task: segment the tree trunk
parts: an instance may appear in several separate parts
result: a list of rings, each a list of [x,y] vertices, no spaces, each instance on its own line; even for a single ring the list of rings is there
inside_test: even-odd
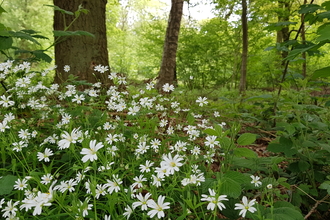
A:
[[[306,44],[305,27],[305,21],[304,23],[305,14],[302,14],[301,17],[301,36],[302,44]],[[304,58],[304,62],[302,64],[302,74],[304,78],[306,77],[307,73],[306,74],[307,70],[307,67],[306,52],[303,52],[302,55],[303,60]],[[302,4],[306,5],[307,4],[307,0],[304,0],[304,3]]]
[[[279,11],[278,18],[278,22],[280,22],[289,21],[290,17],[290,4],[288,0],[279,0],[278,3]],[[282,30],[277,31],[277,43],[282,43],[288,41],[290,37],[289,27],[287,26],[286,26],[281,29]],[[286,51],[282,51],[281,53],[282,63],[281,61],[281,66],[284,67],[285,65],[284,57],[285,59],[289,53]]]
[[[54,5],[66,10],[74,12],[78,10],[79,5],[90,11],[87,15],[82,13],[78,19],[73,24],[68,31],[74,31],[81,30],[89,32],[95,35],[95,37],[85,36],[72,36],[61,39],[60,42],[55,45],[55,63],[57,67],[55,82],[60,84],[67,80],[70,74],[77,76],[79,80],[85,80],[90,83],[100,82],[106,86],[111,85],[112,81],[108,77],[109,72],[101,73],[94,71],[94,67],[98,65],[109,66],[108,52],[107,47],[105,9],[107,0],[54,0]],[[63,16],[59,11],[55,11],[54,20],[54,30],[64,30],[65,25],[69,25],[74,18],[74,16],[68,15]],[[66,73],[63,69],[65,65],[70,65],[70,71]]]
[[[167,83],[171,85],[176,84],[176,55],[178,44],[178,40],[180,29],[180,25],[183,12],[183,4],[184,0],[172,0],[171,10],[169,16],[164,45],[162,61],[158,77],[158,81],[156,87],[160,92],[163,85]]]
[[[247,65],[248,45],[248,31],[247,12],[247,4],[246,0],[242,0],[242,14],[241,18],[242,26],[242,58],[241,73],[239,89],[240,93],[244,93],[246,89],[247,82],[246,79],[247,69]]]

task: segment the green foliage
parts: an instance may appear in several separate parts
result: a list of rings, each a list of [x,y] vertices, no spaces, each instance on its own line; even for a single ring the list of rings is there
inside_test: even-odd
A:
[[[11,193],[13,191],[15,182],[18,178],[16,176],[10,175],[5,175],[7,176],[2,176],[2,178],[0,180],[0,184],[1,186],[0,191],[0,195],[7,195]]]

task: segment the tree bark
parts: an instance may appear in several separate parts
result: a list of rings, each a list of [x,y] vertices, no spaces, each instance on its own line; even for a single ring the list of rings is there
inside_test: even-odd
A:
[[[172,0],[171,10],[169,16],[164,45],[162,61],[158,77],[158,81],[156,87],[160,92],[163,85],[167,83],[171,85],[176,85],[176,54],[178,45],[178,41],[180,29],[181,20],[183,12],[183,4],[184,0]]]
[[[304,23],[305,15],[306,14],[302,14],[301,17],[301,36],[302,44],[306,44],[305,25],[305,21]],[[303,52],[302,55],[303,60],[304,58],[304,62],[302,64],[302,74],[304,78],[306,77],[307,73],[307,67],[306,52]],[[307,0],[304,0],[304,3],[302,4],[306,5],[307,4]]]
[[[247,4],[246,0],[242,0],[242,14],[241,18],[242,26],[242,58],[241,73],[239,89],[240,93],[244,93],[246,89],[247,82],[246,77],[247,73],[247,69],[248,49],[248,31],[247,12]]]
[[[77,76],[79,80],[85,80],[90,83],[100,82],[106,86],[111,85],[112,81],[108,77],[109,72],[101,73],[94,71],[94,67],[97,65],[109,66],[108,52],[107,48],[105,6],[106,7],[107,0],[54,0],[54,5],[66,10],[74,12],[78,10],[79,5],[90,11],[87,15],[82,13],[78,19],[73,24],[68,31],[74,31],[81,30],[89,32],[95,35],[95,37],[85,36],[71,36],[61,39],[60,42],[55,45],[55,63],[57,67],[55,82],[60,84],[67,80],[70,73]],[[74,18],[74,16],[68,15],[63,16],[59,11],[55,11],[54,20],[54,30],[64,30],[65,24],[68,25]],[[63,70],[65,65],[69,65],[71,69],[68,73]]]

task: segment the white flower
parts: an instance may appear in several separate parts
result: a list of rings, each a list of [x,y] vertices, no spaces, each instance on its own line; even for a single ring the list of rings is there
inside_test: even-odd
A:
[[[183,164],[179,161],[181,161],[184,159],[178,155],[175,155],[173,158],[170,153],[167,155],[163,155],[163,162],[164,160],[163,166],[167,169],[169,174],[174,174],[175,171],[179,171],[179,166],[180,168]]]
[[[125,212],[122,214],[127,217],[125,218],[129,219],[130,215],[134,212],[133,211],[131,207],[127,205],[126,209],[125,207]]]
[[[268,189],[272,189],[273,187],[273,185],[272,184],[268,184],[267,187]]]
[[[51,151],[49,148],[46,148],[44,152],[45,153],[39,152],[38,151],[37,155],[39,161],[45,160],[43,161],[48,162],[50,161],[49,158],[49,157],[53,155],[52,149]]]
[[[214,148],[215,145],[219,145],[219,141],[216,141],[217,137],[218,136],[207,136],[206,139],[206,141],[204,142],[206,146],[209,146],[210,148]]]
[[[160,218],[165,217],[165,214],[163,210],[168,209],[170,208],[170,204],[169,202],[165,202],[164,204],[165,196],[160,195],[158,198],[157,203],[153,200],[148,200],[147,203],[148,207],[152,209],[152,210],[147,213],[148,214],[150,218],[153,218],[157,213],[157,217]]]
[[[4,120],[1,124],[0,122],[0,131],[3,132],[6,130],[4,129],[8,129],[11,128],[7,125],[7,121]]]
[[[119,179],[118,175],[113,175],[113,177],[114,181],[108,180],[107,179],[107,184],[106,182],[105,186],[108,187],[108,191],[111,195],[113,191],[118,192],[120,189],[120,185],[124,182],[120,179]]]
[[[85,100],[85,98],[83,94],[79,95],[77,93],[74,97],[74,99],[72,99],[72,102],[76,102],[77,104],[81,104],[81,102]]]
[[[236,205],[235,203],[235,208],[233,209],[238,210],[242,210],[239,212],[239,216],[240,215],[244,218],[248,210],[249,211],[252,213],[253,213],[258,210],[257,209],[253,207],[252,207],[255,203],[256,200],[254,199],[249,202],[250,201],[248,201],[246,196],[243,196],[242,201],[243,204],[237,203]]]
[[[40,182],[45,185],[50,183],[53,178],[54,177],[50,174],[45,174],[47,175],[43,175],[41,178],[42,181]]]
[[[195,101],[200,104],[198,105],[201,107],[208,104],[207,98],[205,97],[200,97]]]
[[[141,183],[147,181],[146,177],[145,179],[143,175],[140,175],[138,178],[137,176],[132,179],[135,181],[131,186],[132,190],[133,189],[136,187],[141,188],[143,187],[143,183]]]
[[[23,190],[24,190],[27,186],[26,182],[27,184],[27,179],[24,179],[22,180],[19,179],[15,181],[16,184],[14,185],[14,189]]]
[[[61,136],[63,139],[59,141],[58,146],[59,144],[59,149],[64,149],[69,148],[71,143],[76,143],[77,141],[80,137],[81,133],[78,129],[74,128],[70,135],[68,132],[64,131],[64,134],[61,134]]]
[[[164,84],[162,88],[164,92],[169,92],[174,91],[174,86],[173,85],[169,85],[169,83],[165,83],[167,84]]]
[[[154,163],[148,160],[146,160],[146,164],[144,165],[141,164],[140,167],[140,171],[141,173],[146,172],[150,172],[150,167],[152,167]]]
[[[95,160],[97,160],[97,156],[96,152],[103,147],[105,146],[100,142],[96,144],[96,140],[91,140],[89,146],[90,144],[90,148],[83,148],[80,153],[81,154],[85,155],[82,159],[82,160],[84,163],[88,161],[89,159],[92,163]]]
[[[5,217],[10,217],[8,216],[12,215],[16,216],[16,213],[18,209],[16,207],[19,203],[19,201],[16,201],[13,205],[12,200],[11,200],[7,202],[7,206],[2,209],[2,212],[4,212],[2,216]]]
[[[214,210],[216,206],[217,205],[220,210],[225,209],[225,205],[220,201],[228,200],[227,197],[227,195],[221,195],[216,198],[216,194],[214,190],[209,188],[208,191],[209,189],[210,196],[203,194],[202,195],[203,199],[202,197],[201,201],[208,201],[209,203],[207,207],[207,210]]]
[[[0,100],[0,105],[1,105],[6,108],[14,105],[15,103],[15,102],[10,100],[11,96],[5,97],[7,96],[3,95],[0,97],[2,100]]]
[[[64,67],[64,71],[67,72],[71,71],[70,70],[70,66],[69,65],[65,65]]]
[[[250,177],[251,177],[252,179],[251,183],[256,185],[254,186],[257,187],[258,187],[262,185],[262,183],[263,182],[259,181],[260,177],[251,175]]]
[[[138,202],[134,202],[132,205],[133,210],[134,209],[139,206],[141,206],[141,210],[144,211],[142,210],[147,210],[147,202],[149,198],[151,195],[152,194],[148,193],[144,196],[140,193],[136,196],[139,201]]]

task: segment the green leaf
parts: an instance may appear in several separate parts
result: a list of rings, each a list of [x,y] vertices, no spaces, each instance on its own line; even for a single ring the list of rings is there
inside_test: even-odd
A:
[[[12,189],[13,191],[13,186],[15,183],[15,182],[18,178],[18,177],[11,175],[6,175],[8,176],[3,176],[0,180],[0,195],[5,195],[11,193]]]
[[[245,148],[236,148],[234,151],[234,155],[238,157],[254,158],[257,158],[257,154],[253,151],[249,149]]]
[[[216,136],[219,134],[213,129],[207,128],[209,129],[205,129],[204,132],[205,133],[208,135],[212,136]]]
[[[35,50],[37,51],[32,51],[33,55],[37,58],[41,60],[43,60],[49,63],[51,63],[52,59],[49,55],[48,55],[42,50]]]
[[[94,35],[89,32],[85,31],[64,31],[54,30],[53,32],[55,37],[66,36],[88,36],[95,37]]]
[[[221,179],[220,193],[223,195],[226,195],[230,197],[237,198],[239,197],[242,191],[240,184],[233,180],[234,179],[224,177],[224,178]]]
[[[326,144],[319,143],[319,146],[323,149],[329,152],[330,152],[330,145]]]
[[[273,215],[269,214],[268,213],[267,218],[274,220],[304,220],[304,218],[300,212],[292,208],[288,207],[280,207],[278,208],[274,208],[273,213]]]
[[[229,178],[241,184],[243,184],[249,182],[250,182],[251,177],[247,176],[240,172],[234,171],[230,171],[226,172],[223,176],[223,177]]]
[[[0,4],[0,15],[5,12],[6,12],[1,6]]]
[[[286,137],[281,136],[279,142],[280,143],[271,143],[268,145],[267,150],[272,152],[277,153],[283,152],[285,155],[289,157],[297,153],[297,150],[292,148],[293,147],[293,143],[290,139],[284,138]]]
[[[256,134],[249,133],[245,133],[243,134],[237,139],[237,143],[242,146],[250,145],[251,144],[255,142],[256,138]]]
[[[65,10],[57,6],[53,5],[46,5],[44,6],[53,7],[55,11],[59,11],[64,14],[73,15],[74,15],[74,13],[70,11]]]
[[[320,78],[326,78],[330,76],[330,66],[316,70],[311,78],[313,79]]]
[[[14,37],[22,39],[28,40],[36,44],[40,45],[41,44],[30,35],[22,31],[18,31],[16,32],[12,31],[8,32]]]
[[[316,41],[320,42],[322,41],[326,41],[330,40],[330,35],[329,37],[330,31],[330,24],[328,23],[326,23],[322,25],[318,28],[317,33],[319,35],[316,39]]]
[[[322,183],[319,187],[320,189],[324,189],[327,190],[327,193],[330,194],[330,181],[326,181]]]
[[[265,28],[263,29],[267,30],[272,31],[274,30],[279,31],[283,29],[285,27],[290,25],[294,25],[298,23],[296,22],[284,21],[282,22],[275,23],[271,23]]]
[[[325,8],[325,10],[330,11],[330,1],[326,1],[322,3],[321,6]]]
[[[0,36],[0,51],[3,50],[5,50],[11,48],[13,43],[13,39],[10,37],[4,37]]]
[[[316,4],[305,4],[300,6],[300,11],[299,9],[298,13],[303,14],[309,13],[313,13],[318,10],[320,9],[324,9],[322,7]]]
[[[262,94],[262,95],[250,97],[245,100],[248,101],[253,101],[257,100],[270,99],[274,97],[270,94]]]

